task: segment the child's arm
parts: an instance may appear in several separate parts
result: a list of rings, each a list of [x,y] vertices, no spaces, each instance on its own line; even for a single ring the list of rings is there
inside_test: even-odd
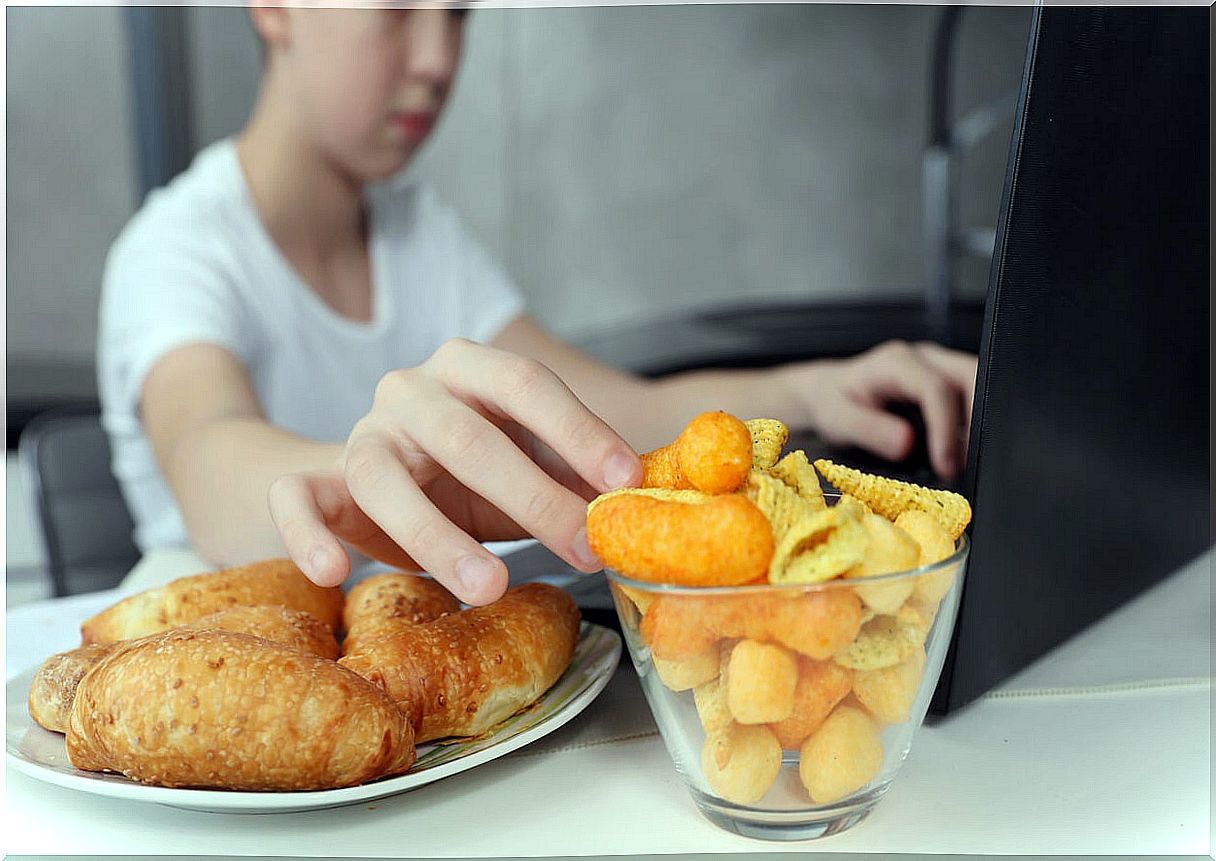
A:
[[[465,341],[450,341],[419,367],[390,372],[379,383],[372,407],[341,446],[321,445],[279,430],[266,421],[241,362],[221,347],[201,344],[182,346],[161,358],[146,378],[140,412],[161,468],[177,498],[193,543],[206,558],[223,564],[287,552],[312,580],[327,586],[342,582],[350,568],[343,542],[392,565],[424,568],[465,602],[481,604],[497,599],[506,588],[506,568],[477,541],[534,536],[576,568],[591,572],[602,567],[586,545],[585,502],[599,492],[638,483],[642,470],[636,454],[539,362]]]
[[[953,477],[961,467],[975,384],[976,357],[929,343],[888,342],[851,359],[800,362],[769,369],[695,371],[652,380],[615,370],[553,337],[526,315],[513,321],[494,339],[495,346],[535,358],[552,368],[594,411],[642,451],[671,440],[692,415],[712,407],[738,415],[780,418],[793,427],[811,427],[830,442],[859,444],[893,460],[906,456],[915,443],[911,426],[881,407],[886,400],[903,400],[917,403],[924,416],[933,468],[943,477]]]

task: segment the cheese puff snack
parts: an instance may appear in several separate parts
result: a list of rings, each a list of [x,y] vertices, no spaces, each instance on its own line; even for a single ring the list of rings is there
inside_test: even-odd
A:
[[[751,436],[753,468],[768,469],[776,465],[789,436],[789,432],[786,424],[774,419],[757,418],[747,420],[745,424]]]
[[[789,596],[772,594],[699,596],[689,595],[668,595],[657,598],[641,621],[641,634],[654,656],[672,660],[690,657],[701,652],[719,637],[744,638],[782,645],[802,655],[821,660],[831,658],[853,642],[861,628],[863,613],[860,600],[849,589],[829,589]]]
[[[878,721],[888,724],[900,723],[908,719],[915,699],[926,662],[926,652],[919,646],[907,658],[895,665],[873,670],[862,670],[854,673],[852,688],[854,696]]]
[[[868,474],[821,459],[815,461],[815,467],[834,486],[843,493],[854,496],[870,507],[874,512],[892,521],[905,511],[912,510],[924,511],[934,516],[953,541],[958,539],[971,520],[971,507],[964,497],[948,491],[926,488],[913,484]]]
[[[800,751],[800,778],[814,802],[826,803],[840,799],[861,788],[878,774],[882,767],[883,753],[878,727],[872,718],[863,710],[842,703],[831,713],[816,732],[807,738]]]
[[[914,539],[920,546],[919,565],[930,565],[949,557],[955,550],[955,543],[932,515],[921,511],[905,511],[897,517],[896,524]],[[930,607],[935,607],[949,590],[956,568],[948,566],[918,577],[914,591],[919,601]]]
[[[836,507],[814,513],[800,520],[786,531],[775,549],[768,571],[768,580],[773,583],[815,583],[834,578],[857,565],[863,560],[868,539],[865,531],[852,509]]]
[[[755,505],[740,495],[719,496],[703,504],[687,504],[626,493],[597,503],[588,512],[587,535],[590,547],[605,564],[635,579],[682,585],[734,585],[753,580],[767,570],[773,551],[772,531],[767,520]]]
[[[718,677],[720,668],[720,650],[715,644],[703,652],[685,660],[670,661],[659,658],[653,658],[654,667],[660,679],[666,687],[673,691],[682,691],[694,688]]]
[[[853,686],[853,672],[833,661],[816,661],[802,656],[799,660],[799,674],[794,694],[794,701],[790,716],[783,720],[769,725],[784,750],[798,750],[807,737],[819,727],[839,702],[848,695]]]
[[[752,467],[752,437],[746,425],[736,417],[724,412],[709,412],[698,415],[685,428],[675,442],[660,449],[642,455],[643,471],[643,487],[664,487],[674,489],[694,489],[713,494],[730,493],[740,486]]]
[[[732,721],[727,698],[727,690],[724,678],[721,676],[694,688],[694,703],[703,728],[707,734],[715,732],[728,726]]]
[[[789,453],[768,470],[769,474],[779,479],[785,484],[796,491],[798,495],[815,509],[821,510],[827,507],[816,472],[803,451],[799,450]]]
[[[798,666],[793,654],[782,647],[745,639],[739,642],[731,652],[726,686],[728,707],[735,721],[742,724],[758,724],[776,722],[789,717],[793,710],[795,689],[798,679]]]
[[[709,735],[706,739],[702,752],[702,766],[706,779],[714,793],[726,800],[739,804],[749,804],[760,800],[773,784],[780,770],[782,755],[781,748],[773,734],[767,727],[760,725],[749,726],[732,723],[725,728]]]
[[[860,564],[844,573],[845,578],[865,578],[913,569],[919,566],[920,549],[916,542],[901,529],[881,516],[869,514],[860,521],[868,537]],[[911,578],[901,578],[894,582],[866,584],[860,583],[854,588],[865,605],[877,613],[894,613],[910,596],[916,584]]]

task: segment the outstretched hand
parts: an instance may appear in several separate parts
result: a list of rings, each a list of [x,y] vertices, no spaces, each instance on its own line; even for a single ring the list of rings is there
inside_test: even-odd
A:
[[[914,428],[904,419],[884,409],[884,405],[894,401],[912,402],[920,408],[925,424],[930,461],[935,472],[947,479],[957,476],[964,462],[977,370],[977,357],[930,342],[888,341],[849,359],[795,363],[776,370],[788,397],[805,409],[811,426],[829,443],[858,445],[890,460],[899,460],[911,453],[916,441]]]
[[[270,512],[291,557],[313,582],[331,587],[347,577],[351,566],[342,541],[387,564],[426,570],[467,604],[485,604],[497,599],[507,588],[507,566],[478,542],[534,536],[579,571],[594,572],[603,566],[586,545],[585,503],[600,492],[637,484],[642,476],[637,453],[585,406],[545,365],[513,354],[462,340],[449,341],[421,366],[389,373],[378,384],[372,408],[351,432],[339,462],[331,470],[283,476],[270,487]]]

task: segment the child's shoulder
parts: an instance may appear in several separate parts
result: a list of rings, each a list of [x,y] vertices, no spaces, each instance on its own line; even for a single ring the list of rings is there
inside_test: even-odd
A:
[[[112,256],[129,251],[145,251],[151,248],[179,251],[212,247],[234,229],[241,230],[240,222],[247,217],[249,205],[233,143],[226,139],[203,148],[195,157],[188,168],[163,187],[153,190],[121,231],[112,249]]]

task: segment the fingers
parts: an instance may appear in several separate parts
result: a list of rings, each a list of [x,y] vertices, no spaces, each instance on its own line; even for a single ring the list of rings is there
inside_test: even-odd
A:
[[[929,456],[934,470],[944,478],[951,478],[958,473],[961,450],[960,417],[960,400],[958,388],[933,365],[921,360],[917,352],[900,343],[881,347],[878,381],[885,395],[903,398],[913,401],[919,406],[925,423]]]
[[[831,442],[846,442],[857,445],[892,461],[902,460],[910,454],[915,442],[915,431],[906,421],[877,407],[851,400],[842,400],[832,411],[831,422],[823,427],[822,432]]]
[[[529,430],[575,470],[590,486],[602,492],[640,483],[642,472],[639,458],[629,445],[575,396],[556,374],[540,363],[514,354],[465,341],[448,341],[428,363],[437,375],[452,391],[472,399],[489,410],[505,415]]]
[[[499,428],[465,404],[453,398],[437,398],[417,414],[412,427],[412,440],[455,479],[474,492],[575,567],[586,572],[598,571],[603,566],[588,547],[585,533],[586,501],[550,476],[532,460]]]
[[[500,598],[507,586],[507,570],[504,563],[449,520],[421,490],[388,441],[364,439],[348,451],[344,469],[345,482],[355,503],[398,546],[406,550],[414,560],[465,603],[480,605]]]
[[[919,342],[914,348],[925,362],[935,368],[949,379],[954,385],[958,386],[963,407],[962,430],[965,451],[970,428],[977,379],[978,357],[972,354],[947,348],[932,342]]]
[[[417,569],[419,565],[389,538],[378,526],[359,509],[347,490],[343,476],[337,471],[287,475],[271,484],[268,501],[272,519],[282,538],[289,556],[308,578],[319,585],[327,587],[338,585],[350,574],[350,560],[341,542],[348,542],[369,556],[398,568]]]

